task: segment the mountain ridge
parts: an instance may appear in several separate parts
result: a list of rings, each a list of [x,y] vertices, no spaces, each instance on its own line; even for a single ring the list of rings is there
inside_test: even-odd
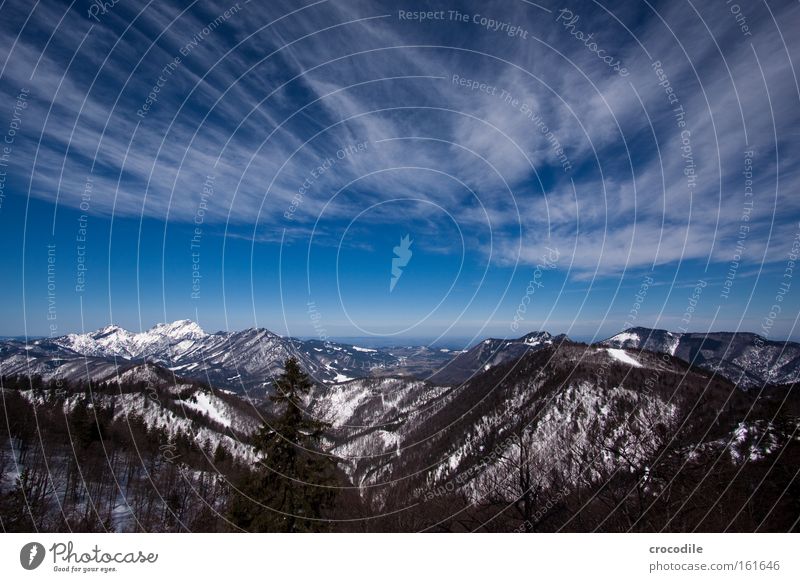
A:
[[[484,340],[465,364],[484,364],[466,380],[445,385],[404,376],[383,375],[315,385],[304,404],[306,414],[329,423],[320,453],[336,457],[351,490],[375,531],[404,530],[438,527],[465,507],[476,524],[489,523],[500,532],[519,527],[551,531],[567,526],[569,516],[584,512],[588,521],[603,518],[629,491],[653,504],[652,510],[626,504],[617,527],[627,527],[632,518],[661,523],[661,513],[671,519],[681,511],[680,498],[669,494],[677,468],[690,474],[685,486],[694,487],[691,474],[713,465],[716,471],[700,481],[710,491],[749,467],[767,471],[779,451],[796,449],[800,405],[792,389],[780,386],[763,394],[738,389],[723,377],[668,354],[599,344],[579,344],[541,331],[513,340]],[[259,425],[275,413],[262,398],[250,399],[196,383],[152,362],[129,362],[115,369],[113,360],[93,359],[108,364],[83,373],[113,372],[104,381],[77,382],[64,394],[56,381],[5,377],[4,393],[17,409],[33,415],[33,407],[72,410],[83,404],[102,407],[111,423],[140,422],[167,447],[187,436],[204,451],[220,450],[235,462],[250,463],[255,456],[250,439]],[[535,513],[536,501],[554,498],[570,508],[561,516],[555,511],[544,516]],[[128,528],[130,511],[119,505],[120,515],[113,527]],[[470,527],[455,518],[445,529],[462,532]],[[244,335],[255,343],[269,337],[256,330]],[[475,354],[496,358],[488,367]],[[36,350],[68,349],[43,343]],[[512,357],[527,345],[530,349],[517,358]],[[774,490],[783,491],[783,481]]]
[[[404,376],[443,385],[457,385],[490,368],[561,342],[577,343],[564,334],[554,335],[546,331],[533,331],[517,338],[487,338],[465,349],[457,350],[412,346],[365,348],[352,344],[280,336],[265,328],[256,328],[208,333],[192,320],[184,319],[168,323],[159,323],[144,331],[133,332],[112,324],[91,332],[25,341],[0,339],[0,366],[3,374],[40,375],[45,378],[111,377],[119,367],[126,368],[135,363],[148,362],[157,364],[180,376],[228,389],[266,394],[287,357],[294,356],[317,382],[331,385],[359,378],[390,376]],[[614,349],[646,350],[676,356],[688,363],[722,375],[744,389],[796,382],[800,377],[800,343],[770,340],[752,332],[675,332],[638,326],[626,329],[593,345]]]
[[[753,332],[671,332],[666,330],[641,327],[632,327],[596,343],[609,347],[652,351],[676,356],[691,364],[722,375],[744,389],[751,389],[768,385],[793,383],[800,380],[800,343],[770,340]]]

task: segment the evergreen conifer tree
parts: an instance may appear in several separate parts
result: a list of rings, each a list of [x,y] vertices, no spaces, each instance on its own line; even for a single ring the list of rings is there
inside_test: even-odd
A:
[[[275,421],[265,422],[254,438],[255,446],[260,456],[255,470],[238,485],[240,493],[234,495],[230,511],[231,521],[243,530],[260,532],[288,532],[321,531],[329,529],[324,519],[333,507],[336,494],[336,464],[332,458],[318,451],[320,439],[328,425],[309,417],[304,410],[304,398],[314,385],[294,357],[285,361],[285,370],[275,383],[275,394],[269,397],[283,411]]]

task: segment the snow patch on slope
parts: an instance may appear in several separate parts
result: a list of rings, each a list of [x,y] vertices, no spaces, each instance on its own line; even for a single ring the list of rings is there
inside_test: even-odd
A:
[[[182,402],[185,407],[207,415],[209,419],[226,427],[231,427],[231,418],[223,411],[220,400],[204,392],[197,392],[194,396],[195,401],[187,400]]]
[[[610,338],[607,342],[618,342],[620,346],[627,342],[634,342],[634,344],[638,346],[641,341],[639,334],[628,332],[622,332]]]
[[[637,368],[643,368],[642,364],[632,357],[622,349],[611,348],[607,348],[607,351],[611,357],[618,361]]]

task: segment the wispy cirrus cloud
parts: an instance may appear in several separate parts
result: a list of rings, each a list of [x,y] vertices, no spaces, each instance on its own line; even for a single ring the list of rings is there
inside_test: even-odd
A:
[[[81,8],[42,2],[16,40],[26,9],[5,6],[0,42],[9,56],[0,84],[6,103],[21,86],[31,86],[34,97],[25,118],[26,138],[16,146],[16,187],[39,197],[78,207],[90,171],[96,183],[90,212],[191,221],[197,212],[203,181],[214,174],[214,195],[205,218],[209,224],[231,222],[233,234],[268,240],[286,226],[302,237],[316,221],[332,240],[357,213],[379,200],[423,198],[446,209],[479,244],[472,250],[476,261],[486,260],[492,239],[492,259],[504,264],[535,262],[545,244],[575,250],[571,263],[577,277],[689,260],[726,261],[742,215],[744,150],[754,150],[754,202],[749,243],[752,254],[770,244],[769,261],[782,257],[796,217],[798,90],[791,63],[799,51],[785,32],[798,24],[798,6],[792,3],[748,9],[752,35],[744,38],[724,6],[652,5],[606,12],[586,3],[572,6],[583,30],[624,62],[631,75],[617,76],[548,12],[520,3],[491,3],[479,9],[530,29],[529,39],[509,38],[472,24],[400,22],[395,4],[358,2],[244,4],[206,35],[202,30],[236,4],[215,2],[185,9],[165,3],[146,5],[132,1],[120,4],[93,25]],[[697,185],[688,186],[681,131],[688,131]],[[679,100],[671,105],[651,65],[659,60]],[[136,115],[161,76],[163,85],[146,116]],[[494,91],[473,90],[453,82],[454,75],[483,83]],[[335,159],[338,151],[357,143],[368,143],[365,151]],[[408,215],[430,221],[430,210],[409,203]],[[308,185],[289,222],[285,215],[303,184]],[[395,218],[389,210],[374,213],[374,221],[389,223]],[[673,107],[684,107],[686,127],[678,127]],[[564,171],[553,138],[571,163]],[[166,76],[163,69],[178,56],[182,62]],[[336,160],[330,172],[317,172],[327,159]]]

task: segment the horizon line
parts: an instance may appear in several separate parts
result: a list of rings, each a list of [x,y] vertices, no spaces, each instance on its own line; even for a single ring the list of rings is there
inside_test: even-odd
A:
[[[534,333],[548,333],[553,336],[563,335],[572,340],[592,339],[589,343],[595,343],[635,329],[644,329],[656,331],[663,331],[674,334],[702,334],[709,335],[722,333],[733,334],[748,334],[758,336],[769,342],[800,342],[800,336],[790,336],[783,338],[772,338],[748,329],[732,331],[723,329],[719,330],[704,330],[700,331],[686,330],[678,331],[663,327],[651,327],[644,325],[636,325],[624,328],[598,339],[598,334],[570,334],[563,332],[555,333],[546,329],[533,329],[520,335],[508,336],[487,335],[479,337],[473,334],[440,336],[434,335],[411,335],[407,336],[377,335],[332,335],[321,337],[311,334],[284,335],[262,326],[254,326],[235,329],[206,330],[195,320],[184,318],[168,322],[158,322],[146,329],[135,331],[113,323],[97,328],[84,331],[68,331],[58,335],[36,334],[0,335],[0,341],[14,340],[19,341],[50,339],[52,340],[69,335],[85,335],[94,333],[110,327],[115,327],[134,334],[146,333],[160,326],[167,326],[181,322],[193,323],[208,335],[242,332],[248,330],[263,330],[284,339],[294,339],[304,341],[316,341],[348,344],[345,340],[362,340],[387,342],[396,336],[399,346],[410,340],[436,343],[440,341],[470,340],[476,342],[491,339],[505,340],[522,338]]]

